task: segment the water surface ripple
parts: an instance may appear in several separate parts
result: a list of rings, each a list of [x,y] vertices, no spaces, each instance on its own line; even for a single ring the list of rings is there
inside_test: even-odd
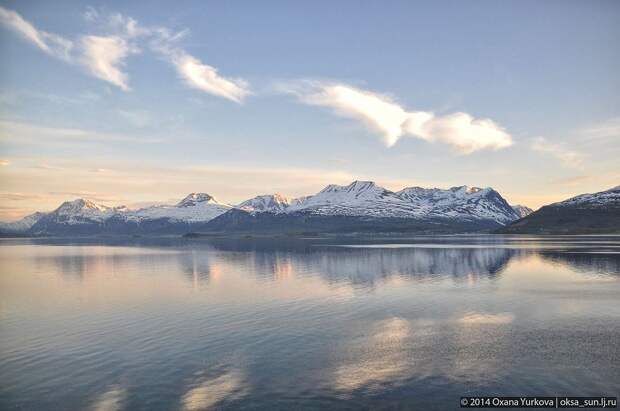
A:
[[[545,237],[525,236],[442,236],[389,239],[194,239],[153,238],[7,239],[0,241],[0,410],[161,410],[457,409],[460,395],[616,396],[620,395],[620,236]]]

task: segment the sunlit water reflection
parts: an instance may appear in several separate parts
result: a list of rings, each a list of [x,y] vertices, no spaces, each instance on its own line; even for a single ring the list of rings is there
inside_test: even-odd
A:
[[[462,236],[458,237],[427,237],[369,242],[360,240],[234,239],[187,240],[173,239],[71,239],[3,240],[0,245],[0,409],[65,410],[196,410],[219,409],[456,409],[461,394],[618,396],[620,389],[620,237],[524,237]]]

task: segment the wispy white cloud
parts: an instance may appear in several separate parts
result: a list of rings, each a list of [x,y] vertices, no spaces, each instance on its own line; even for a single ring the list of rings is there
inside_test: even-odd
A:
[[[10,165],[10,161],[2,159],[0,159],[0,166],[2,166],[2,167]]]
[[[186,83],[190,87],[221,97],[240,103],[250,94],[247,82],[241,79],[226,78],[219,75],[217,69],[211,66],[204,64],[196,58],[188,54],[182,52],[170,56],[170,60],[175,67],[179,75]]]
[[[152,27],[140,25],[136,19],[117,13],[106,16],[90,6],[82,15],[90,26],[105,33],[82,35],[74,42],[61,36],[40,30],[14,11],[0,7],[0,23],[17,33],[44,52],[70,63],[81,65],[93,76],[116,86],[125,92],[130,90],[129,77],[125,70],[127,60],[129,56],[141,52],[144,47],[157,54],[174,66],[180,78],[189,86],[215,96],[222,97],[240,103],[250,94],[249,84],[246,80],[222,76],[216,68],[203,62],[180,47],[177,42],[187,35],[188,30],[172,31],[164,27],[156,26]]]
[[[41,199],[46,197],[41,194],[28,193],[10,192],[0,192],[0,200],[23,201],[36,200]]]
[[[52,103],[56,105],[82,105],[94,102],[100,99],[101,96],[91,91],[85,91],[75,95],[64,95],[49,93],[45,93],[29,90],[21,90],[19,91],[8,91],[0,94],[0,104],[15,106],[20,104],[27,105],[31,104],[33,100],[44,100]]]
[[[81,64],[88,69],[93,76],[108,82],[126,91],[130,90],[128,73],[124,72],[128,56],[142,52],[140,44],[146,38],[152,34],[151,30],[140,26],[135,19],[117,13],[105,16],[96,9],[88,7],[83,17],[94,27],[106,33],[105,34],[93,35],[85,35],[80,37],[81,55],[80,60]]]
[[[145,110],[118,110],[119,115],[133,126],[139,128],[143,128],[147,126],[152,123],[152,118],[149,112]]]
[[[175,32],[165,27],[157,26],[144,26],[131,17],[116,13],[104,18],[95,10],[89,12],[87,19],[96,20],[110,32],[115,33],[115,37],[106,37],[106,41],[100,40],[99,52],[89,56],[90,65],[100,69],[93,72],[99,77],[103,78],[124,89],[128,89],[127,76],[119,70],[128,54],[138,51],[136,44],[140,44],[152,51],[174,66],[179,76],[188,86],[216,96],[225,98],[240,103],[250,94],[249,85],[245,80],[225,77],[219,74],[217,68],[204,63],[181,48],[178,44],[190,31],[186,29]],[[111,63],[104,65],[102,61]]]
[[[44,170],[54,171],[59,171],[64,170],[64,168],[57,166],[48,164],[48,163],[43,162],[33,166],[33,168]]]
[[[64,128],[52,127],[27,123],[0,120],[0,142],[11,142],[17,144],[29,144],[29,143],[41,145],[47,142],[52,143],[60,141],[87,142],[106,142],[104,143],[119,142],[157,143],[162,141],[161,139],[149,138],[142,138],[126,135],[112,134],[95,131],[76,128]]]
[[[93,7],[91,6],[87,6],[87,7],[83,14],[82,15],[84,19],[88,22],[92,22],[98,19],[99,18],[99,14],[97,10]]]
[[[173,32],[163,27],[146,28],[135,25],[131,31],[139,33],[147,33],[150,38],[149,43],[151,50],[158,54],[175,67],[178,75],[189,87],[220,97],[228,99],[241,104],[245,98],[251,94],[249,83],[244,79],[225,77],[218,73],[218,69],[210,65],[204,63],[196,57],[188,53],[179,46],[178,42],[188,34],[189,30],[182,30],[178,32]],[[130,22],[124,25],[129,26]]]
[[[595,139],[602,140],[612,139],[616,142],[620,137],[620,117],[614,117],[616,118],[611,118],[598,124],[587,127],[581,130],[581,135],[591,140]]]
[[[579,175],[575,176],[572,176],[559,178],[551,180],[550,183],[554,185],[560,185],[571,186],[581,184],[586,181],[591,179],[592,177],[593,176],[585,175]]]
[[[240,103],[250,94],[249,83],[242,79],[231,78],[222,76],[215,67],[204,63],[196,57],[183,50],[178,44],[190,31],[186,29],[175,32],[160,26],[149,27],[141,25],[133,18],[116,13],[111,15],[107,20],[106,24],[109,30],[117,34],[118,38],[124,39],[126,44],[139,40],[145,43],[150,50],[159,55],[174,66],[179,76],[188,86],[215,96],[222,97]]]
[[[126,58],[131,54],[139,52],[139,49],[129,44],[125,39],[115,36],[82,36],[81,43],[83,53],[80,59],[82,63],[90,72],[94,76],[117,86],[125,91],[131,90],[128,84],[128,75],[121,70],[125,64]]]
[[[37,47],[48,54],[64,60],[69,60],[71,51],[73,47],[73,42],[61,36],[37,29],[16,12],[0,6],[0,24],[12,30]]]
[[[543,137],[538,137],[531,140],[530,147],[534,151],[547,154],[559,160],[566,165],[570,167],[576,167],[581,166],[583,159],[583,155],[575,151],[568,149],[561,145],[549,141]]]
[[[90,191],[86,190],[80,191],[72,191],[48,192],[47,194],[48,196],[59,197],[64,199],[69,198],[88,198],[89,200],[101,202],[106,203],[117,202],[120,200],[119,197],[113,194],[104,194],[97,192]]]
[[[72,64],[78,64],[86,68],[93,76],[117,86],[125,91],[129,90],[127,74],[121,70],[125,63],[125,59],[131,54],[137,52],[137,48],[131,45],[123,38],[119,36],[100,36],[90,35],[79,37],[77,48],[73,41],[58,35],[39,30],[31,23],[27,21],[21,16],[17,12],[0,7],[0,23],[16,32],[31,43],[48,54]],[[86,15],[95,20],[97,16],[95,9],[88,9]]]
[[[433,113],[420,111],[408,111],[388,96],[342,84],[309,81],[278,85],[278,90],[295,95],[305,104],[317,105],[331,108],[341,115],[359,120],[381,135],[385,144],[389,147],[394,145],[401,137],[408,136],[416,137],[431,142],[442,142],[452,146],[462,153],[469,153],[483,149],[500,149],[512,145],[512,138],[504,129],[489,119],[476,119],[466,113],[461,112],[443,116],[437,116]]]
[[[125,16],[119,13],[113,13],[107,20],[107,25],[109,26],[109,30],[125,37],[131,38],[141,36],[147,36],[152,34],[152,30],[145,27],[140,26],[136,20],[128,16]]]

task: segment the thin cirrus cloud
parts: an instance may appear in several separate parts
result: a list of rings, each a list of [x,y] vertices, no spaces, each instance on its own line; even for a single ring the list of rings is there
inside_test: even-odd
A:
[[[620,137],[620,117],[615,117],[606,120],[598,124],[592,125],[581,130],[580,135],[581,137],[586,139],[589,143],[595,143],[616,142]]]
[[[96,36],[90,35],[81,37],[81,46],[84,50],[80,60],[83,65],[87,67],[92,75],[100,79],[108,82],[126,91],[130,90],[128,83],[128,75],[122,69],[128,56],[139,51],[137,48],[131,46],[125,39],[115,36]]]
[[[145,42],[150,50],[174,66],[179,76],[189,87],[200,90],[209,94],[241,103],[250,93],[249,85],[245,80],[229,78],[220,75],[215,67],[207,65],[178,46],[178,42],[187,35],[188,30],[182,30],[175,33],[164,27],[148,27],[140,25],[135,19],[117,13],[112,15],[108,19],[107,24],[114,32],[119,33],[120,39],[126,38],[134,41],[141,40]],[[85,18],[92,20],[99,18],[99,14],[90,10]],[[140,51],[134,48],[135,52]],[[129,44],[125,41],[124,45]]]
[[[489,119],[477,119],[466,113],[460,112],[442,116],[437,116],[431,112],[415,111],[408,111],[389,97],[381,94],[360,89],[343,84],[310,81],[278,85],[280,91],[297,96],[302,103],[332,108],[339,115],[359,120],[371,129],[380,134],[386,146],[391,147],[401,138],[407,136],[415,137],[430,142],[441,142],[455,147],[459,152],[467,154],[482,149],[501,149],[512,145],[512,138],[504,129]]]
[[[96,142],[109,144],[114,143],[123,144],[127,142],[134,142],[142,144],[151,143],[162,143],[164,140],[156,138],[147,138],[124,135],[112,134],[89,130],[74,128],[59,128],[20,122],[0,120],[0,142],[4,144],[23,145],[56,145],[63,142],[84,143],[92,143]]]
[[[229,78],[220,75],[215,67],[206,64],[177,46],[177,42],[186,34],[187,29],[174,34],[164,27],[146,27],[139,25],[135,19],[118,14],[113,14],[104,19],[94,8],[88,8],[83,17],[90,23],[96,24],[101,23],[112,34],[104,35],[83,35],[75,42],[57,35],[40,30],[17,13],[0,6],[0,24],[12,30],[46,53],[69,63],[80,65],[93,76],[114,85],[124,91],[130,91],[129,77],[125,70],[128,57],[141,52],[144,45],[174,66],[179,76],[189,86],[212,95],[240,103],[250,94],[249,84],[244,80]]]
[[[543,137],[538,137],[531,140],[530,144],[530,148],[534,151],[549,155],[559,160],[567,166],[570,167],[578,167],[582,165],[583,157],[580,153],[570,150],[559,144],[551,142]]]
[[[214,67],[201,63],[199,60],[192,56],[182,52],[171,56],[171,61],[175,66],[180,77],[191,87],[221,97],[240,103],[250,94],[247,82],[241,79],[231,79],[220,76]]]
[[[16,12],[0,6],[0,24],[15,32],[40,49],[48,54],[61,59],[66,60],[70,60],[70,53],[73,47],[73,42],[60,36],[36,29],[33,25],[24,19]]]
[[[186,35],[187,29],[174,34],[164,27],[146,28],[134,25],[133,30],[150,36],[149,45],[150,49],[174,67],[179,77],[190,87],[220,97],[240,103],[251,93],[248,82],[242,79],[228,78],[220,75],[215,67],[206,64],[185,51],[176,44]]]
[[[115,85],[125,91],[129,90],[127,74],[122,71],[126,58],[137,50],[127,43],[123,38],[116,36],[98,36],[90,35],[82,36],[78,39],[77,43],[61,36],[37,29],[34,25],[27,21],[15,11],[9,10],[0,6],[0,24],[12,30],[37,47],[51,56],[58,58],[68,63],[80,65],[95,77]]]

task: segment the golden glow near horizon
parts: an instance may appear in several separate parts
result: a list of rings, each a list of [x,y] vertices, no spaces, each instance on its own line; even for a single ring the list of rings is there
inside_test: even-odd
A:
[[[31,158],[4,160],[4,165],[0,167],[0,220],[15,220],[36,211],[52,211],[64,201],[85,198],[109,206],[124,205],[137,208],[154,204],[174,204],[191,192],[207,192],[223,202],[237,203],[260,194],[280,193],[290,198],[314,194],[329,184],[347,184],[356,179],[364,180],[373,178],[344,171],[296,168],[276,168],[221,166],[196,166],[168,167],[161,165],[144,163],[137,167],[123,161],[82,161],[74,160],[45,162],[41,159]],[[492,182],[480,186],[491,185],[512,204],[523,204],[535,209],[543,205],[562,200],[584,192],[602,191],[617,184],[619,175],[609,174],[575,184],[562,185],[553,193],[508,192]],[[446,188],[460,184],[456,180],[446,181],[436,184],[431,181],[382,178],[373,180],[390,190],[399,190],[407,186],[440,187]]]

